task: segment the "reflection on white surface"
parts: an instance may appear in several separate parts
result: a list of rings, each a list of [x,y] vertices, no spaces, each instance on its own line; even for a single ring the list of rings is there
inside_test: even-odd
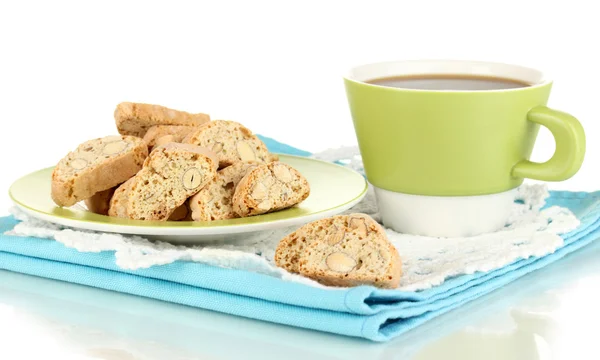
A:
[[[600,301],[600,243],[596,242],[586,249],[575,253],[547,268],[533,273],[463,308],[446,315],[452,321],[468,324],[451,334],[424,346],[413,359],[434,359],[438,358],[467,360],[472,359],[525,359],[600,359],[595,326],[600,323],[600,312],[597,307]],[[460,314],[465,314],[466,318],[462,319]]]
[[[551,360],[553,357],[551,348],[547,341],[542,337],[536,334],[534,334],[534,340],[536,347],[537,351],[537,355],[540,360]]]
[[[503,359],[599,359],[595,336],[600,319],[600,260],[600,241],[546,268],[532,273],[502,289],[427,323],[396,340],[383,344],[271,324],[153,300],[76,285],[0,271],[0,359],[106,359],[110,360],[155,359],[341,359],[484,359],[488,360]]]

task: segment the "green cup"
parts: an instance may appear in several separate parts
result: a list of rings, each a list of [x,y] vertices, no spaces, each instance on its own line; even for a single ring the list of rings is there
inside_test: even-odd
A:
[[[370,64],[353,68],[344,80],[349,104],[367,178],[374,187],[384,224],[397,231],[429,236],[464,236],[493,231],[505,225],[514,197],[514,190],[527,178],[549,181],[561,181],[573,176],[582,165],[585,151],[585,136],[581,124],[571,115],[546,107],[553,82],[538,70],[512,65],[486,62],[430,60],[426,61],[404,61]],[[370,84],[366,81],[380,78],[417,75],[464,75],[512,79],[532,85],[513,89],[464,91],[460,90],[420,90],[389,87]],[[547,127],[552,133],[556,142],[556,150],[551,159],[541,164],[529,161],[540,125]]]

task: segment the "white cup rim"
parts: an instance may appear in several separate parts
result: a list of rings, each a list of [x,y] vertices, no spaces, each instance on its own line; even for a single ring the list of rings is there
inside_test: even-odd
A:
[[[370,63],[356,66],[350,69],[344,77],[345,80],[378,88],[384,88],[396,91],[448,93],[503,92],[525,91],[545,86],[552,83],[546,72],[533,68],[507,63],[471,60],[439,59],[425,59],[421,60],[401,60]],[[402,75],[439,75],[442,74],[453,74],[487,76],[493,76],[516,80],[530,84],[530,86],[508,89],[474,90],[435,90],[413,89],[393,88],[367,83],[367,81],[374,79]]]

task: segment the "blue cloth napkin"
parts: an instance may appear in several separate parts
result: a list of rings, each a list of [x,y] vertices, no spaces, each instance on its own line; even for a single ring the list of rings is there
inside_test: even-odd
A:
[[[546,206],[556,205],[569,208],[582,222],[576,230],[564,235],[565,245],[550,255],[519,260],[505,267],[489,272],[454,277],[437,287],[417,292],[406,292],[395,290],[382,290],[367,286],[345,289],[328,290],[285,281],[265,275],[232,269],[221,268],[198,263],[180,261],[167,265],[132,271],[120,269],[115,265],[114,252],[82,253],[51,240],[0,235],[0,268],[17,272],[152,298],[271,322],[380,341],[387,341],[429,320],[490,292],[530,272],[545,266],[586,245],[600,236],[600,193],[572,192],[552,192]],[[262,137],[271,151],[306,156],[310,153]],[[0,218],[0,234],[13,228],[18,221],[11,217]]]

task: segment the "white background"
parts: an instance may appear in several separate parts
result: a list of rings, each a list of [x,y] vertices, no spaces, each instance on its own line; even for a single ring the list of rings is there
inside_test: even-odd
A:
[[[520,64],[547,70],[555,82],[549,105],[577,116],[586,128],[588,143],[587,156],[582,171],[569,181],[551,184],[552,188],[590,190],[600,188],[594,178],[600,155],[598,140],[598,93],[600,58],[597,46],[600,29],[596,11],[585,1],[554,2],[550,1],[268,1],[248,1],[181,2],[171,1],[160,4],[146,1],[104,2],[2,2],[0,9],[0,84],[3,133],[0,149],[3,166],[0,181],[0,212],[9,205],[6,190],[15,178],[39,168],[53,165],[70,150],[87,139],[115,133],[113,111],[117,102],[128,101],[155,103],[192,112],[207,112],[215,119],[230,119],[244,123],[254,131],[311,151],[356,143],[341,77],[347,69],[355,65],[383,60],[437,58],[488,60]],[[548,130],[540,133],[532,160],[547,160],[553,152],[554,144]]]
[[[549,105],[577,116],[586,128],[588,143],[587,158],[580,172],[569,181],[550,185],[554,188],[578,190],[600,190],[597,174],[600,161],[599,109],[600,59],[598,47],[600,23],[593,1],[458,1],[274,1],[151,2],[147,1],[105,2],[0,1],[0,93],[1,141],[0,214],[10,205],[5,192],[14,179],[33,170],[52,165],[84,140],[115,133],[112,113],[117,102],[125,101],[156,103],[191,112],[207,112],[215,119],[230,119],[244,123],[254,131],[314,152],[330,147],[356,144],[341,77],[350,66],[382,60],[436,58],[487,60],[514,63],[547,70],[556,81]],[[18,349],[25,358],[37,358],[38,351],[53,359],[62,350],[36,340],[36,347],[8,341],[2,344],[6,354]],[[532,160],[543,161],[551,156],[555,145],[546,130],[541,132]]]

